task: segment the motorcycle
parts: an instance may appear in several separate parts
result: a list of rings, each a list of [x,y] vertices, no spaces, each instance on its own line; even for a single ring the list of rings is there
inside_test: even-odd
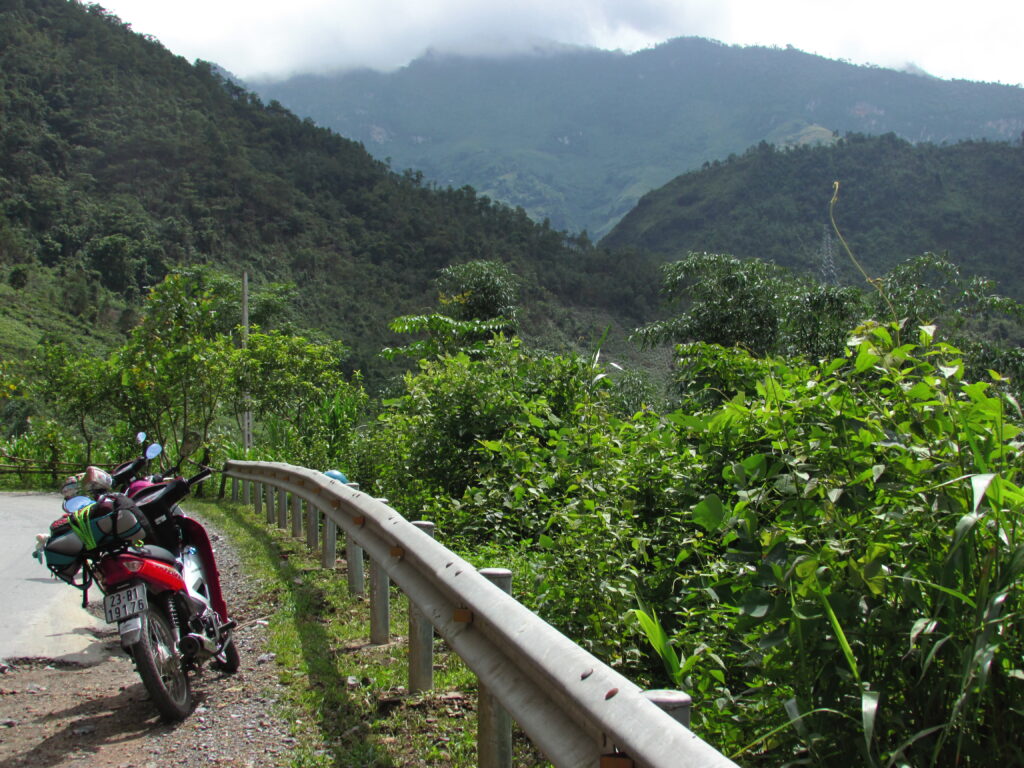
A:
[[[209,537],[201,524],[181,511],[177,504],[213,472],[207,467],[193,477],[140,476],[140,472],[163,451],[155,443],[139,458],[107,473],[87,471],[76,482],[79,493],[64,500],[65,515],[51,526],[50,534],[40,548],[41,558],[56,575],[83,591],[83,606],[90,586],[96,583],[104,594],[103,606],[106,622],[117,624],[121,645],[131,658],[157,709],[166,720],[183,720],[193,708],[189,673],[209,661],[212,667],[229,674],[238,670],[241,661],[232,634],[235,622],[229,618]],[[115,483],[127,492],[113,492]],[[74,580],[81,571],[81,584]]]

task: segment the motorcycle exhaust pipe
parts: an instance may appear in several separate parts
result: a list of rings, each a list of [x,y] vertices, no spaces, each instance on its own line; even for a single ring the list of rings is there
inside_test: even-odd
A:
[[[181,638],[178,645],[180,653],[187,659],[192,659],[200,655],[214,656],[219,648],[215,642],[203,635],[195,633],[192,633]]]

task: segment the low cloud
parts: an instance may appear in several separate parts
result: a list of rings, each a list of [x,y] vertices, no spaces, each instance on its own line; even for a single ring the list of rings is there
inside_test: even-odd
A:
[[[833,58],[898,67],[911,60],[935,75],[1017,83],[1024,79],[1024,63],[1016,53],[1015,33],[1024,26],[1024,3],[1008,3],[1003,0],[975,0],[967,10],[951,0],[864,0],[856,4],[810,0],[616,0],[374,0],[292,0],[285,4],[260,0],[182,0],[170,3],[147,0],[108,0],[102,4],[141,32],[154,35],[173,51],[187,57],[209,59],[245,78],[284,77],[295,73],[368,67],[390,71],[429,50],[471,54],[505,54],[528,50],[548,42],[633,51],[676,36],[697,35],[736,44],[787,45]]]

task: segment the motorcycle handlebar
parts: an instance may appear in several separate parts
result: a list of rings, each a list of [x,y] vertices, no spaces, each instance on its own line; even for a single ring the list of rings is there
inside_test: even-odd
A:
[[[186,482],[190,487],[203,481],[210,477],[213,471],[209,468],[205,468],[193,477],[187,479]]]

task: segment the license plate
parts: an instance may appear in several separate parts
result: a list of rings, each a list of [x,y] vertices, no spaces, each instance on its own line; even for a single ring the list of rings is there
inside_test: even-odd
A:
[[[109,595],[104,598],[104,610],[107,623],[114,623],[146,611],[148,607],[145,587],[137,585]]]

